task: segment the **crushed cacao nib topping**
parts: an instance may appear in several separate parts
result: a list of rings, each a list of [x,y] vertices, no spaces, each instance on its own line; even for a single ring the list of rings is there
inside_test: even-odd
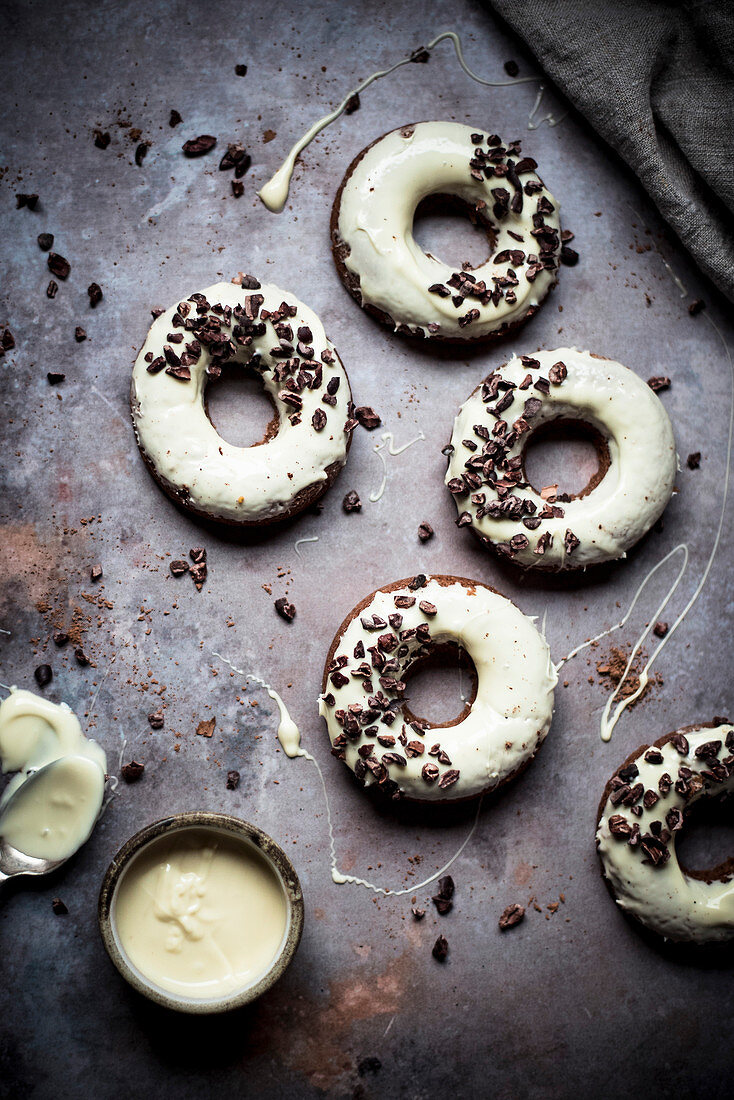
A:
[[[516,926],[525,918],[525,908],[518,903],[514,903],[506,907],[506,908],[500,916],[498,923],[500,930],[504,931]]]
[[[669,377],[665,376],[656,376],[649,378],[647,384],[656,394],[671,387],[671,381]]]
[[[567,529],[564,536],[564,546],[566,554],[570,555],[577,549],[580,544],[580,541],[570,529]]]
[[[217,139],[213,136],[204,134],[185,142],[182,147],[183,154],[189,158],[198,157],[204,155],[211,151],[217,145]]]
[[[274,601],[274,606],[277,613],[286,621],[291,622],[295,618],[296,612],[296,608],[292,603],[288,601],[287,597],[280,597]],[[331,681],[334,682],[333,676]]]
[[[669,740],[669,742],[682,757],[688,755],[690,746],[688,741],[684,734],[680,733],[675,733]]]
[[[432,950],[432,954],[435,959],[440,962],[444,962],[446,960],[449,950],[448,942],[445,936],[439,935],[434,944]]]

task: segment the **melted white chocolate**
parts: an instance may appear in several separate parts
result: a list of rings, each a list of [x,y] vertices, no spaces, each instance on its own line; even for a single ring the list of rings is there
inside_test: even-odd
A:
[[[471,140],[478,129],[452,122],[424,122],[390,131],[367,149],[347,178],[339,201],[336,248],[343,249],[343,263],[358,282],[362,304],[377,308],[391,318],[395,325],[420,336],[468,340],[485,337],[521,321],[537,308],[555,282],[561,244],[558,204],[534,171],[523,168],[519,184],[538,187],[532,194],[519,193],[523,203],[519,212],[509,208],[499,217],[493,210],[499,188],[511,199],[517,192],[506,176],[473,177],[471,163],[481,149],[493,154],[486,130],[481,131],[479,143]],[[432,195],[450,195],[483,212],[493,225],[494,247],[488,261],[467,274],[470,279],[501,295],[497,301],[459,295],[451,280],[456,278],[457,269],[423,251],[413,237],[414,214],[421,201]],[[548,265],[536,270],[540,247],[533,233],[540,203],[540,217],[555,245],[548,255]],[[502,164],[519,163],[523,158],[508,150]],[[434,284],[445,287],[444,296],[428,290]],[[522,259],[514,263],[509,256],[511,251],[523,254]],[[508,285],[496,284],[495,279],[509,280]],[[472,310],[477,316],[466,322]]]
[[[730,723],[714,728],[699,728],[685,734],[690,750],[682,755],[670,741],[658,749],[663,758],[661,764],[645,761],[645,749],[634,761],[639,773],[628,781],[658,795],[658,800],[647,809],[640,798],[636,804],[643,807],[640,817],[631,814],[627,806],[607,800],[598,824],[597,845],[604,872],[620,907],[658,934],[676,940],[703,942],[723,941],[734,937],[734,877],[707,882],[688,876],[678,862],[675,847],[676,832],[669,829],[668,814],[683,812],[706,794],[716,795],[734,791],[734,757],[726,739],[734,746]],[[656,821],[671,834],[666,844],[670,854],[667,862],[654,866],[639,846],[631,848],[627,838],[613,835],[609,821],[616,816],[622,816],[630,826],[637,824],[642,836],[650,835],[650,824]],[[729,778],[719,783],[703,776],[703,784],[698,792],[687,798],[675,788],[681,766],[690,769],[697,778],[709,768],[708,761],[696,756],[696,749],[709,742],[720,743],[714,760],[731,760]],[[667,794],[660,793],[660,777],[667,773],[673,784]]]
[[[270,284],[251,291],[228,283],[219,283],[201,292],[210,304],[241,308],[253,294],[264,297],[262,308],[273,314],[283,301],[297,310],[296,316],[285,318],[293,333],[292,345],[297,345],[297,330],[304,326],[311,329],[313,356],[298,356],[297,349],[284,356],[272,321],[264,322],[265,335],[255,336],[248,347],[237,346],[235,361],[248,365],[255,356],[266,393],[270,396],[279,416],[279,430],[267,442],[249,447],[236,447],[221,437],[205,412],[204,397],[211,357],[205,345],[197,362],[190,366],[191,381],[181,381],[162,370],[150,374],[145,356],[161,357],[170,332],[183,332],[186,342],[192,335],[172,325],[177,303],[155,320],[134,365],[131,403],[138,444],[160,480],[188,506],[222,520],[237,523],[256,523],[277,518],[293,508],[294,499],[300,492],[327,480],[327,468],[346,464],[348,438],[345,429],[351,395],[345,370],[317,315],[293,296]],[[315,388],[303,387],[297,394],[303,405],[298,412],[282,398],[292,377],[279,381],[275,372],[289,359],[297,358],[313,375],[315,363],[322,371],[322,382]],[[322,402],[328,382],[337,386],[333,405]],[[317,431],[311,421],[315,413],[326,415],[326,426]],[[180,356],[186,344],[173,345]],[[321,362],[322,351],[334,361]],[[189,301],[193,317],[196,303]]]
[[[445,478],[446,484],[465,473],[465,463],[481,451],[483,441],[473,428],[483,424],[491,435],[501,417],[510,432],[519,418],[525,418],[531,430],[558,419],[575,419],[592,425],[606,441],[611,464],[598,485],[585,496],[567,501],[547,501],[530,485],[523,483],[512,492],[527,504],[526,516],[537,517],[550,503],[564,514],[543,519],[538,527],[529,530],[520,518],[477,514],[486,505],[470,500],[475,491],[454,495],[458,514],[469,513],[473,529],[521,566],[557,569],[576,568],[620,558],[656,523],[672,495],[678,462],[671,423],[661,401],[646,383],[625,366],[572,348],[536,352],[531,358],[541,365],[531,369],[516,356],[492,374],[516,388],[498,390],[497,397],[485,404],[480,386],[462,406],[454,424],[451,453]],[[552,366],[560,361],[567,366],[567,377],[559,384],[551,384],[547,395],[534,388],[532,382],[548,379]],[[518,433],[506,455],[508,461],[523,456],[529,433]],[[497,489],[484,479],[478,491],[489,505],[500,500]],[[513,398],[509,407],[494,415],[491,410],[509,392]],[[528,399],[541,401],[533,415],[523,412]],[[580,541],[574,549],[567,550],[567,531]],[[479,449],[475,453],[462,444],[467,439],[476,441]],[[529,389],[516,389],[529,373],[532,379]],[[510,541],[519,538],[527,543],[509,551]],[[537,552],[541,537],[547,544],[544,554]]]
[[[282,211],[287,200],[294,168],[298,156],[309,143],[324,129],[339,118],[344,112],[352,97],[359,94],[377,80],[386,76],[412,61],[413,55],[403,58],[386,69],[377,71],[348,92],[336,109],[328,113],[312,125],[290,150],[282,164],[271,178],[258,192],[258,196],[270,212],[278,213]],[[448,40],[452,42],[460,66],[471,79],[483,86],[494,87],[505,87],[517,84],[536,82],[539,78],[535,77],[528,77],[506,81],[495,81],[480,77],[470,69],[465,60],[459,35],[454,32],[449,31],[441,33],[431,40],[423,49],[428,52],[432,51],[441,41]]]
[[[406,588],[376,591],[368,604],[348,622],[334,653],[340,667],[331,673],[318,705],[331,740],[342,753],[345,763],[369,785],[378,780],[363,762],[366,755],[378,765],[388,752],[387,773],[408,798],[423,800],[451,800],[476,796],[507,779],[532,758],[547,734],[551,722],[556,675],[547,644],[530,619],[506,598],[480,584],[429,576],[426,585],[414,591]],[[428,724],[424,734],[403,723],[401,694],[384,683],[379,670],[373,668],[366,687],[360,666],[372,664],[369,649],[388,635],[404,645],[383,649],[386,659],[396,657],[398,666],[389,673],[398,681],[425,648],[414,635],[401,639],[401,632],[428,627],[432,643],[454,642],[462,647],[475,664],[478,690],[467,715],[455,725]],[[367,700],[378,692],[396,704],[396,718],[387,724]],[[376,615],[387,623],[397,613],[403,618],[399,626],[367,630],[362,622]],[[401,742],[400,735],[423,748],[413,757]],[[438,779],[430,783],[424,776],[423,767],[436,764]],[[397,608],[395,597],[416,598],[410,608]],[[345,737],[345,717],[357,716],[352,733]],[[381,746],[378,737],[391,734],[397,739],[393,746]],[[418,606],[424,601],[436,607],[436,614],[427,614]],[[450,762],[428,750],[438,744]],[[391,762],[389,753],[398,753],[404,762]],[[362,648],[366,656],[353,656]],[[359,751],[367,743],[372,749]]]
[[[30,856],[54,861],[67,859],[89,838],[101,810],[105,783],[106,757],[102,747],[85,737],[75,714],[64,704],[57,704],[24,690],[13,689],[0,706],[0,760],[3,772],[16,772],[0,797],[0,837],[14,848]]]
[[[195,1000],[210,1000],[249,988],[267,974],[280,952],[288,932],[288,912],[283,885],[270,863],[253,845],[213,829],[188,828],[158,837],[147,844],[124,871],[114,894],[113,924],[121,949],[140,974],[159,988]]]

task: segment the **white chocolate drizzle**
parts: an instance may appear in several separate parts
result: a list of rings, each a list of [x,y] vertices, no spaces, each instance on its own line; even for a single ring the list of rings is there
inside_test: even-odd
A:
[[[394,447],[394,438],[392,432],[383,432],[381,438],[381,442],[374,446],[373,450],[380,460],[383,467],[383,475],[379,488],[370,492],[369,501],[374,504],[381,499],[386,488],[388,469],[386,454],[394,457],[398,456],[414,444],[425,439],[422,429],[415,438],[398,447]]]
[[[319,541],[319,536],[311,536],[309,537],[302,537],[296,540],[294,547],[295,552],[297,556],[302,557],[299,547],[301,544]]]
[[[729,490],[732,447],[734,436],[734,365],[729,348],[720,330],[708,316],[704,315],[721,339],[729,365],[732,388],[729,418],[723,494],[716,535],[707,561],[699,581],[688,601],[657,646],[639,674],[639,684],[635,692],[617,702],[612,712],[612,707],[626,679],[637,653],[677,589],[687,569],[690,553],[688,545],[684,543],[678,544],[654,566],[640,584],[626,613],[618,623],[576,647],[555,666],[557,670],[584,649],[625,625],[642,592],[653,575],[676,554],[680,553],[684,556],[679,571],[665,597],[643,632],[633,646],[623,674],[616,688],[609,697],[602,713],[600,724],[600,734],[603,741],[608,742],[616,725],[625,709],[639,698],[649,681],[649,673],[658,656],[692,608],[706,583],[721,541]]]
[[[545,87],[542,83],[539,88],[535,102],[528,118],[527,130],[532,131],[538,129],[543,123],[547,124],[550,128],[554,128],[568,116],[568,111],[557,118],[550,112],[540,118],[536,118],[536,114],[539,109],[545,93]]]
[[[386,69],[376,71],[345,95],[339,106],[315,122],[293,146],[280,166],[272,177],[258,192],[258,196],[269,211],[279,214],[283,209],[287,200],[295,164],[299,155],[321,131],[339,118],[345,110],[350,99],[363,91],[377,80],[390,74],[399,68],[411,62],[412,55],[402,59]],[[436,36],[423,48],[430,53],[441,41],[450,40],[453,44],[459,64],[466,74],[477,83],[489,87],[505,87],[525,83],[536,82],[540,77],[528,77],[504,81],[493,81],[479,76],[471,70],[465,61],[459,35],[448,30]]]
[[[277,737],[287,757],[291,759],[302,757],[314,765],[318,773],[323,793],[327,818],[331,879],[337,885],[353,884],[361,886],[374,893],[386,896],[400,896],[421,890],[444,874],[460,856],[472,838],[477,827],[482,804],[482,797],[478,801],[477,809],[471,828],[459,848],[441,868],[423,881],[405,888],[392,889],[379,886],[357,876],[342,873],[338,867],[331,808],[324,776],[317,759],[300,745],[300,732],[281,697],[266,681],[237,667],[220,653],[213,651],[213,656],[218,658],[234,672],[262,686],[276,703],[279,710],[279,722]]]

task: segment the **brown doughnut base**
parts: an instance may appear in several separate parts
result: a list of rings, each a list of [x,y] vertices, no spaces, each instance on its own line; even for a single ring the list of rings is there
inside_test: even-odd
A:
[[[130,404],[132,421],[138,448],[148,470],[158,485],[171,500],[197,518],[234,528],[257,529],[288,521],[318,502],[333,484],[345,464],[352,443],[352,433],[347,436],[345,463],[335,462],[325,468],[326,480],[317,482],[305,487],[295,494],[286,509],[258,520],[234,520],[199,507],[190,500],[187,488],[174,485],[159,474],[140,441],[135,422],[135,406],[134,385],[131,384]],[[279,419],[275,411],[261,440],[251,445],[255,447],[265,444],[276,435],[279,427]],[[204,409],[208,418],[208,404],[204,391]]]
[[[505,322],[497,329],[476,337],[445,336],[426,332],[421,337],[405,325],[395,321],[389,313],[363,301],[359,277],[348,270],[345,261],[351,250],[349,246],[340,236],[338,227],[341,199],[345,187],[361,160],[372,147],[393,131],[388,131],[375,139],[360,152],[349,165],[336,193],[330,219],[330,231],[333,259],[340,278],[346,289],[364,311],[399,335],[425,343],[433,343],[451,347],[481,347],[505,337],[519,328],[536,313],[542,303],[558,282],[558,267],[554,279],[540,303],[529,307],[522,317],[512,322]],[[424,210],[430,209],[435,213],[471,210],[473,221],[478,217],[470,206],[455,196],[437,193],[423,200],[421,204]],[[419,123],[411,123],[397,129],[407,129]],[[479,216],[480,221],[487,229],[487,221]]]
[[[593,444],[597,455],[598,469],[584,488],[577,493],[567,494],[569,500],[581,499],[591,493],[601,482],[606,475],[611,465],[610,453],[606,439],[595,426],[581,419],[561,416],[553,420],[547,421],[528,434],[522,449],[523,473],[527,449],[531,440],[551,436],[561,427],[569,434],[577,434]],[[472,523],[469,528],[472,534],[483,546],[491,551],[499,560],[525,572],[553,574],[581,572],[593,567],[588,564],[576,565],[572,563],[561,566],[544,565],[542,557],[538,557],[538,563],[528,564],[517,562],[512,557],[498,551],[494,542],[487,536],[480,533]],[[481,389],[484,379],[470,394],[469,400]],[[594,358],[607,361],[610,357],[589,353]],[[606,559],[598,565],[608,565],[612,559]],[[507,365],[507,361],[496,369],[500,370]]]
[[[612,781],[621,769],[634,762],[651,747],[661,748],[678,734],[687,734],[696,730],[717,728],[721,723],[712,721],[687,725],[679,728],[661,737],[650,744],[642,744],[624,760],[610,777],[605,787],[597,809],[595,834],[598,830],[606,805],[612,790]],[[701,871],[692,870],[680,865],[686,876],[710,884],[734,876],[734,855],[712,868]],[[609,880],[604,873],[604,866],[599,856],[601,876],[608,891],[616,903],[617,897]],[[632,914],[622,909],[623,915],[632,922],[642,925],[648,932],[659,935]],[[696,943],[694,941],[667,936],[663,938],[679,943]],[[598,853],[598,840],[595,844]]]
[[[369,604],[378,592],[391,592],[406,587],[414,578],[409,577],[391,583],[374,590],[350,611],[337,630],[325,660],[321,691],[324,695],[328,687],[328,669],[336,654],[346,630],[350,624]],[[419,798],[403,794],[400,802],[441,806],[456,805],[497,793],[522,774],[537,755],[543,743],[544,739],[539,742],[534,753],[500,783],[488,786],[478,793],[449,799]],[[428,574],[428,579],[445,588],[458,583],[471,592],[478,587],[483,587],[503,598],[508,599],[496,589],[483,583],[452,575],[440,575]],[[436,728],[446,729],[457,725],[468,713],[469,703],[458,716],[438,727],[429,722],[426,731]],[[472,703],[476,693],[476,671],[472,675]],[[379,784],[370,784],[367,790],[381,794]],[[401,713],[405,716],[416,717],[406,707]],[[349,766],[344,763],[356,782],[359,782]],[[439,645],[434,651],[438,654],[446,647]],[[415,668],[425,666],[423,662],[416,662]],[[425,661],[431,661],[432,653]]]

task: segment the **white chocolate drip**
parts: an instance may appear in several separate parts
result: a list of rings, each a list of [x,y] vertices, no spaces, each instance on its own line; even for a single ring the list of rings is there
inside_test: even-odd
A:
[[[543,123],[547,124],[550,128],[554,128],[567,117],[568,111],[557,118],[550,112],[540,118],[536,118],[536,114],[540,107],[545,91],[545,86],[541,84],[534,104],[529,116],[528,121],[527,130],[532,131],[538,129]]]
[[[381,437],[382,441],[373,447],[374,452],[381,461],[383,468],[383,476],[379,488],[370,492],[369,501],[374,504],[381,499],[385,491],[388,473],[386,453],[394,457],[401,454],[415,443],[426,439],[421,429],[415,438],[399,447],[394,447],[394,438],[392,432],[384,432]]]
[[[309,537],[304,537],[297,539],[294,545],[294,549],[296,554],[300,557],[301,555],[299,547],[302,543],[307,543],[319,541],[319,536],[311,536]]]
[[[258,196],[269,211],[280,214],[287,200],[295,164],[299,155],[320,132],[340,117],[352,96],[360,93],[377,80],[382,78],[412,61],[410,56],[402,59],[386,69],[377,71],[348,92],[337,108],[314,123],[294,145],[271,179],[259,190]],[[505,81],[493,81],[479,76],[472,71],[465,61],[460,38],[455,32],[447,31],[438,35],[423,48],[430,53],[441,41],[449,40],[453,43],[457,58],[461,67],[470,78],[481,85],[491,87],[503,87],[538,81],[539,77],[528,77]]]
[[[359,877],[342,873],[338,868],[331,810],[325,779],[317,759],[300,745],[300,731],[290,715],[285,704],[279,694],[262,679],[239,668],[215,650],[212,655],[218,658],[236,673],[263,686],[279,707],[279,723],[277,735],[284,752],[290,758],[303,757],[313,764],[317,770],[323,791],[327,820],[331,874],[332,881],[338,885],[350,884],[362,886],[374,893],[386,896],[402,896],[422,889],[444,874],[462,853],[472,838],[477,827],[482,803],[482,797],[478,802],[476,814],[470,830],[459,848],[443,867],[422,882],[406,888],[394,889],[381,887]]]

